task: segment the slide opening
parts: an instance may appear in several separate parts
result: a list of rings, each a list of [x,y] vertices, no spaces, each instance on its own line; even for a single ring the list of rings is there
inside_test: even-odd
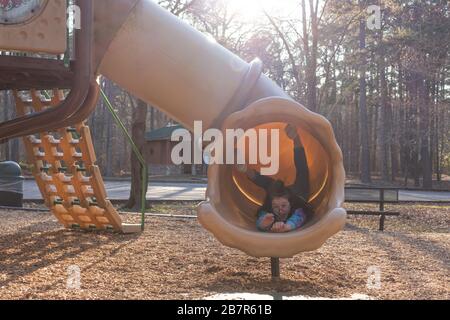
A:
[[[279,137],[278,141],[279,147],[279,169],[277,173],[268,177],[275,179],[280,179],[288,186],[294,183],[296,176],[296,170],[294,160],[294,142],[286,135],[285,128],[290,123],[295,127],[304,147],[309,170],[310,195],[308,201],[313,207],[315,211],[313,218],[301,229],[305,229],[317,222],[326,211],[327,191],[330,181],[330,161],[328,155],[323,146],[305,127],[294,122],[279,121],[275,122],[267,122],[248,127],[243,126],[242,129],[247,130],[253,127],[257,133],[258,146],[260,145],[259,134],[266,129],[268,134],[267,143],[268,156],[272,153],[270,146],[271,136],[271,130],[278,130]],[[267,192],[248,178],[246,173],[236,165],[223,165],[219,167],[222,191],[220,202],[216,205],[221,208],[220,211],[229,222],[250,231],[257,231],[256,224],[257,210],[263,203]],[[244,143],[235,142],[235,150],[245,155],[247,170],[255,170],[261,173],[261,168],[270,166],[259,163],[249,164],[251,151],[247,135]]]

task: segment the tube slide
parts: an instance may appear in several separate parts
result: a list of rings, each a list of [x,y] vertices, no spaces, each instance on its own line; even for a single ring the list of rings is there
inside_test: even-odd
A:
[[[194,121],[203,120],[203,128],[238,128],[247,129],[280,128],[280,171],[275,177],[290,183],[295,175],[295,169],[292,157],[292,143],[282,130],[288,122],[296,126],[304,144],[310,171],[311,194],[309,201],[315,208],[315,217],[307,225],[296,231],[282,234],[257,232],[255,225],[257,209],[264,199],[264,191],[256,186],[231,165],[210,165],[208,172],[208,201],[201,203],[198,208],[198,219],[203,226],[210,231],[225,245],[239,249],[253,256],[290,257],[300,252],[317,249],[331,236],[340,230],[345,224],[346,213],[343,208],[345,176],[341,151],[336,142],[330,123],[323,117],[309,111],[289,97],[282,89],[261,73],[262,67],[258,59],[249,64],[151,1],[145,0],[122,0],[111,6],[104,0],[96,0],[96,45],[98,61],[98,73],[104,75],[141,99],[165,112],[188,129],[193,130]],[[108,18],[103,14],[102,7],[108,10]],[[253,169],[259,169],[260,165],[253,165]]]

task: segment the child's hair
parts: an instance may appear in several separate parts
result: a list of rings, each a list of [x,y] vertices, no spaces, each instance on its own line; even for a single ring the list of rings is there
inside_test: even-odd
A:
[[[291,205],[295,209],[299,207],[303,208],[309,220],[312,216],[314,211],[311,205],[304,199],[293,194],[291,190],[285,186],[284,182],[280,180],[275,180],[269,187],[267,191],[267,199],[270,203],[265,203],[271,207],[271,203],[273,199],[278,197],[282,197],[287,199]]]

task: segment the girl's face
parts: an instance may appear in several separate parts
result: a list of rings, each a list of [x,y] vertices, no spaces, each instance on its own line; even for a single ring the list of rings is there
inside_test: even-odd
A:
[[[272,201],[272,205],[273,213],[282,217],[284,217],[288,215],[291,209],[290,203],[289,202],[287,198],[283,197],[274,197]]]

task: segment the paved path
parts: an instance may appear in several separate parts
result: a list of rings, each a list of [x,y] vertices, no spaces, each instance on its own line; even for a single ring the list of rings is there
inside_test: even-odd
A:
[[[200,201],[205,199],[206,184],[196,183],[153,182],[151,182],[148,189],[147,198],[151,200],[198,200]],[[399,201],[450,201],[450,192],[415,191],[407,190],[399,190]],[[127,199],[129,195],[130,185],[130,181],[106,181],[105,186],[110,199],[117,200]],[[43,199],[42,198],[34,180],[26,180],[24,186],[24,198],[31,200]],[[356,199],[359,197],[366,199],[369,195],[367,190],[347,190],[345,195],[349,198]],[[370,191],[371,193],[370,197],[376,197],[377,192]],[[385,199],[389,199],[388,191]]]
[[[148,189],[147,196],[148,199],[167,200],[204,200],[205,198],[206,185],[198,183],[179,183],[151,182]],[[128,199],[130,188],[130,181],[105,181],[105,188],[110,199],[115,200],[119,200]],[[40,192],[34,180],[26,180],[24,184],[24,199],[35,200],[42,199]]]

